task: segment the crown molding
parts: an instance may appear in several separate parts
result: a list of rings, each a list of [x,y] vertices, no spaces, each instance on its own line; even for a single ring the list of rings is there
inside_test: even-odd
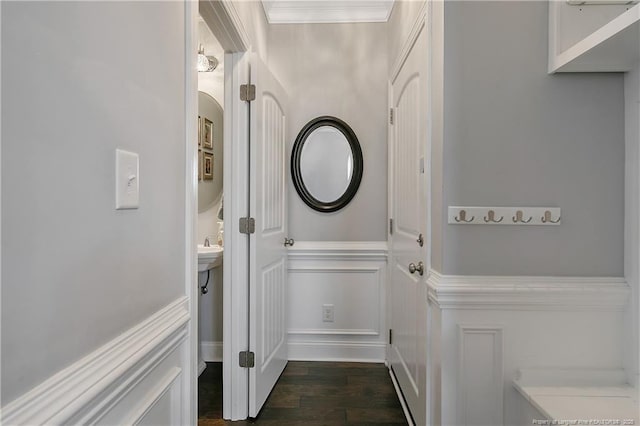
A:
[[[329,0],[322,1],[314,0],[301,1],[289,0],[262,0],[263,7],[269,24],[315,23],[352,23],[375,22],[388,22],[395,0],[379,0],[343,1]]]

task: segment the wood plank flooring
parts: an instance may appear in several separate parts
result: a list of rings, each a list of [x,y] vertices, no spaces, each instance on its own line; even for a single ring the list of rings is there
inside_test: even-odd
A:
[[[289,362],[286,368],[266,402],[258,418],[240,422],[227,422],[222,419],[222,363],[208,363],[207,368],[199,380],[199,426],[238,425],[250,424],[287,426],[292,425],[306,425],[310,426],[329,425],[407,425],[404,414],[390,378],[388,370],[383,364],[328,362]]]

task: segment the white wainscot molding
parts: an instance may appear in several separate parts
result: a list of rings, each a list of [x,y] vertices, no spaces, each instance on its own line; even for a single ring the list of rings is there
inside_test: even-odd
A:
[[[50,378],[2,408],[2,425],[74,424],[186,424],[182,403],[184,388],[184,372],[190,361],[187,357],[187,342],[189,318],[188,298],[181,297],[142,322]]]
[[[223,342],[207,341],[201,341],[201,348],[203,361],[208,362],[222,362],[223,358]]]
[[[623,279],[615,277],[534,277],[452,276],[430,271],[427,279],[429,312],[428,321],[430,376],[438,379],[431,401],[432,422],[437,424],[476,425],[480,424],[507,425],[519,424],[523,417],[522,398],[512,384],[520,369],[559,369],[618,370],[622,368],[625,336],[623,325],[631,289]]]
[[[387,253],[387,242],[326,242],[305,241],[297,242],[289,250],[287,320],[288,324],[289,360],[384,362],[386,349],[385,296]],[[334,318],[332,322],[323,322],[323,305],[333,305]]]
[[[444,275],[431,270],[427,281],[429,299],[443,309],[463,309],[550,310],[578,309],[583,310],[611,310],[622,311],[626,308],[630,294],[630,288],[623,277],[558,277],[498,276],[466,276]]]

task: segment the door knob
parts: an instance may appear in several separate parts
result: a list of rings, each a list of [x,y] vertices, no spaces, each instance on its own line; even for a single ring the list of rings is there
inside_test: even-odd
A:
[[[295,242],[294,239],[291,238],[291,239],[285,237],[284,244],[285,247],[289,246],[293,246]]]
[[[417,271],[421,277],[424,273],[424,265],[422,261],[419,261],[417,265],[413,263],[408,264],[409,272],[412,274],[416,272]]]

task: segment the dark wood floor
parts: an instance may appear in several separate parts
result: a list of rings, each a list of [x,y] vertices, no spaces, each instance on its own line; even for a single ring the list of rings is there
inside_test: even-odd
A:
[[[225,422],[222,418],[222,363],[208,363],[207,368],[199,380],[199,426],[256,424],[265,425],[312,425],[407,425],[406,421],[387,369],[383,364],[322,362],[289,362],[257,419],[240,422]]]

